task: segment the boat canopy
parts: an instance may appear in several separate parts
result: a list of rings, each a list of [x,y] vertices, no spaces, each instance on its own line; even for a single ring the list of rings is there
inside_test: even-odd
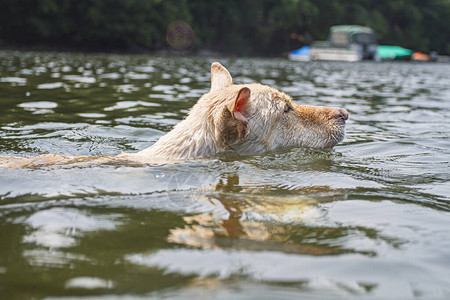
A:
[[[364,33],[370,33],[370,34],[374,33],[373,29],[372,29],[369,27],[357,25],[335,25],[337,26],[332,26],[330,29],[331,33],[338,32],[345,32],[349,34]]]
[[[374,30],[370,28],[365,26],[355,25],[339,25],[330,27],[330,35],[329,40],[332,45],[337,45],[346,46],[353,43],[366,45],[371,44],[376,44],[377,42],[376,36]]]

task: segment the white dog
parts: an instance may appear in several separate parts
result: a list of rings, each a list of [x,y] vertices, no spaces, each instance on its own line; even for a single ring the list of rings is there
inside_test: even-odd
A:
[[[113,161],[127,161],[141,163],[153,163],[170,162],[211,157],[226,152],[234,152],[239,155],[252,155],[274,150],[293,147],[306,147],[327,149],[333,147],[344,138],[345,128],[345,121],[349,118],[346,109],[317,106],[307,106],[294,104],[289,96],[273,88],[259,84],[234,85],[230,73],[220,64],[216,62],[211,65],[211,88],[209,92],[201,97],[189,112],[188,116],[154,144],[148,148],[136,153],[123,153],[117,156],[79,156],[46,154],[27,158],[9,157],[0,157],[0,166],[13,166],[30,167],[54,164],[91,163],[103,163]]]

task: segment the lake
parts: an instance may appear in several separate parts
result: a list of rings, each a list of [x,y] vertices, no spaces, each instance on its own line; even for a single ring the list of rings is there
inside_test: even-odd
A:
[[[113,165],[74,167],[0,168],[0,299],[31,298],[62,299],[80,296],[104,299],[192,298],[209,299],[371,298],[450,298],[450,64],[401,62],[361,63],[320,62],[293,62],[280,58],[235,58],[23,52],[0,52],[0,155],[28,156],[46,153],[85,155],[115,155],[124,152],[135,152],[149,146],[181,120],[200,96],[209,90],[211,61],[219,61],[228,68],[236,83],[259,82],[273,86],[291,95],[295,103],[343,107],[349,111],[345,140],[331,150],[294,149],[246,157],[226,157],[157,166]]]

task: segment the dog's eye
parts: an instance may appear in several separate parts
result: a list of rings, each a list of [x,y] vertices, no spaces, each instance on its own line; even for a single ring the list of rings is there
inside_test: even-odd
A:
[[[284,109],[284,113],[287,113],[293,110],[292,106],[288,104],[287,103]]]

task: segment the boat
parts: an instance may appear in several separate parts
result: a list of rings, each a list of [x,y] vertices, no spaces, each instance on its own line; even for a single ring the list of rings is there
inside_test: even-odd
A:
[[[310,61],[311,57],[310,52],[310,48],[309,46],[305,46],[301,48],[290,52],[288,56],[290,58],[288,59],[299,61]]]
[[[415,61],[431,61],[430,55],[420,52],[414,52],[411,57],[412,60]]]
[[[316,41],[312,43],[309,49],[309,60],[323,60],[346,61],[360,61],[364,59],[375,59],[377,48],[377,40],[374,30],[366,26],[354,25],[338,25],[330,27],[330,33],[327,41]],[[290,52],[289,58],[295,60],[308,60],[303,56],[297,56],[295,52],[300,50],[303,48]]]
[[[412,54],[413,54],[413,51],[399,46],[398,46],[381,45],[377,47],[375,60],[376,59],[377,61],[382,60],[406,60],[410,59]]]
[[[359,61],[365,59],[373,59],[375,56],[377,48],[377,40],[374,30],[366,26],[354,25],[339,25],[330,27],[329,37],[327,41],[323,41],[313,42],[311,46],[311,60],[326,60],[349,61]]]

